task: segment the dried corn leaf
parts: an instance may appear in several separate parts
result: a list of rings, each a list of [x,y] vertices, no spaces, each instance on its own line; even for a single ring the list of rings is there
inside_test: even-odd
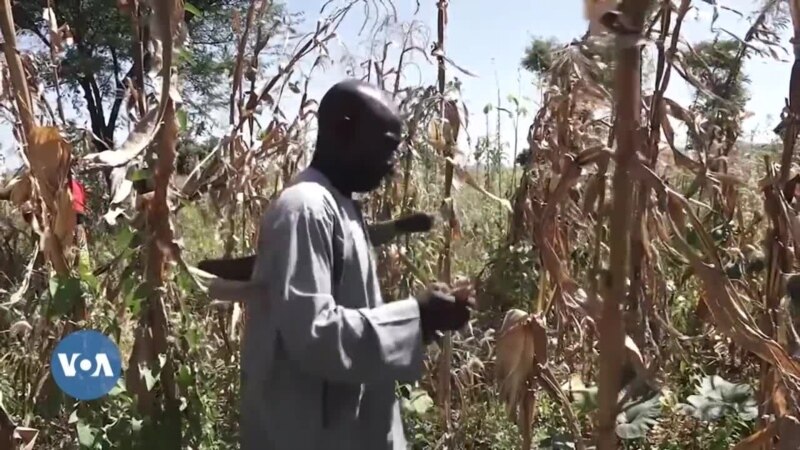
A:
[[[567,396],[561,388],[551,370],[546,365],[539,365],[538,370],[539,376],[539,380],[550,395],[557,399],[566,415],[567,419],[573,438],[576,450],[581,450],[585,449],[581,433],[580,423],[572,408],[572,404]]]
[[[39,433],[37,429],[26,427],[17,426],[14,430],[14,438],[19,444],[18,450],[32,450],[34,446]]]
[[[112,169],[110,177],[111,179],[111,194],[110,209],[115,205],[122,203],[125,199],[129,197],[133,187],[133,182],[127,178],[127,167],[123,165]]]
[[[57,127],[34,127],[31,131],[29,138],[29,151],[28,158],[31,170],[38,183],[43,199],[51,209],[55,200],[55,194],[65,185],[71,161],[71,147],[62,137]]]
[[[461,124],[461,119],[457,104],[454,100],[449,100],[445,102],[444,112],[444,116],[446,120],[445,131],[445,138],[450,145],[455,145],[457,142]]]
[[[597,210],[596,205],[601,189],[605,189],[605,177],[599,174],[594,175],[588,182],[584,192],[582,210],[587,214],[593,213]]]
[[[133,129],[126,140],[119,149],[87,154],[83,159],[87,162],[99,166],[116,167],[121,166],[126,164],[139,155],[154,139],[160,125],[158,122],[160,107],[156,107],[149,110],[141,120],[137,122]]]
[[[61,242],[52,230],[48,228],[46,228],[43,233],[43,243],[44,241],[43,251],[48,261],[50,261],[57,273],[62,274],[68,273],[68,265]]]
[[[529,387],[531,379],[535,374],[535,361],[546,362],[547,355],[546,346],[546,335],[544,329],[533,316],[519,309],[511,309],[506,314],[497,340],[496,351],[497,356],[496,371],[500,386],[500,395],[510,411],[515,411],[522,402]]]
[[[77,222],[76,214],[72,206],[72,197],[70,191],[66,189],[61,189],[57,195],[57,201],[55,222],[53,227],[53,231],[61,245],[62,252],[66,251],[73,243],[74,233]]]
[[[474,179],[464,167],[458,164],[457,164],[451,157],[444,158],[453,165],[455,174],[461,182],[465,183],[485,196],[499,203],[508,211],[513,214],[513,209],[509,200],[498,197],[488,191],[478,183]]]
[[[638,347],[631,337],[626,334],[625,337],[625,347],[627,359],[632,365],[634,370],[638,376],[648,380],[650,377],[642,355]]]
[[[782,372],[800,378],[800,363],[789,356],[783,347],[763,333],[749,314],[741,305],[742,296],[732,285],[720,266],[718,257],[708,253],[715,252],[713,243],[704,242],[707,257],[716,260],[716,267],[707,265],[691,248],[672,221],[671,222],[679,248],[687,258],[695,274],[702,282],[706,294],[704,298],[717,328],[739,345],[766,361],[776,366]],[[687,201],[683,199],[684,207],[693,222],[697,220],[696,228],[700,235],[701,241],[705,241],[706,233],[690,209],[686,209]],[[673,191],[672,195],[680,196]]]
[[[25,275],[17,290],[10,297],[6,303],[0,304],[0,308],[6,308],[14,305],[22,300],[23,296],[29,287],[31,279],[40,247],[40,242],[36,241],[33,251],[25,270]]]
[[[445,127],[441,120],[430,120],[428,127],[428,140],[431,146],[435,148],[438,154],[445,155],[447,147],[447,140],[445,136]]]
[[[30,174],[26,173],[25,174],[12,180],[7,187],[10,188],[10,194],[9,199],[14,205],[18,207],[30,200],[33,194],[33,189]]]

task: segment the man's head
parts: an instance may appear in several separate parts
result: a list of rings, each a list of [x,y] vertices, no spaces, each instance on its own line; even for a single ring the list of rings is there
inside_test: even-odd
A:
[[[318,111],[318,133],[313,165],[325,173],[337,188],[346,193],[371,191],[379,186],[382,179],[393,172],[397,159],[397,151],[401,140],[402,126],[397,107],[389,96],[379,88],[357,80],[346,80],[335,85],[323,96]]]

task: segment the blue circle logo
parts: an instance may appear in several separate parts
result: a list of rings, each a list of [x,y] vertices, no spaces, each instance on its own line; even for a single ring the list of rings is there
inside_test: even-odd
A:
[[[118,347],[106,336],[98,331],[90,330],[81,330],[69,334],[57,344],[51,356],[51,372],[57,385],[67,394],[79,400],[93,400],[108,394],[121,376],[121,357]]]

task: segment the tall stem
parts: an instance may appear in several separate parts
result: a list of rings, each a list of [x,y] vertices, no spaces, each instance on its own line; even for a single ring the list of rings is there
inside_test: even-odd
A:
[[[446,429],[450,431],[451,416],[450,381],[452,350],[452,332],[446,332],[443,341],[443,350],[440,357],[438,380],[439,398],[442,403]],[[445,111],[445,63],[444,59],[445,31],[447,20],[447,0],[437,0],[438,13],[437,24],[438,47],[441,55],[437,57],[438,63],[438,89],[440,97],[440,114],[443,118]],[[448,284],[451,280],[451,245],[453,232],[452,223],[448,223],[445,229],[445,240],[438,279]],[[444,198],[449,199],[451,195],[454,167],[448,160],[445,170]],[[448,147],[448,152],[452,154],[452,149]]]
[[[641,55],[639,45],[630,45],[634,40],[629,36],[621,36],[617,41],[617,67],[615,77],[616,110],[618,115],[615,131],[617,138],[617,149],[615,153],[615,168],[612,181],[613,193],[613,213],[610,219],[610,265],[612,277],[611,295],[604,300],[600,331],[598,450],[617,450],[617,438],[615,430],[618,407],[617,399],[621,384],[623,360],[618,356],[624,353],[624,334],[620,303],[626,296],[626,282],[628,278],[633,185],[629,168],[636,162],[636,151],[642,144],[639,131],[641,123],[641,82],[640,75]],[[641,33],[646,12],[651,0],[624,0],[620,6],[621,20],[630,24],[633,29]]]
[[[0,3],[0,28],[5,42],[3,48],[9,69],[10,73],[19,115],[25,135],[26,143],[29,134],[35,125],[32,107],[32,103],[21,59],[18,53],[15,30],[12,13],[12,8],[10,0],[2,0]]]

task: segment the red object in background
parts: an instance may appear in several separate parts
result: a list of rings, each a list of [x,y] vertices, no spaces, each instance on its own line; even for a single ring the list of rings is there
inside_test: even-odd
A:
[[[70,187],[72,195],[72,199],[73,207],[74,211],[78,214],[85,214],[85,206],[86,196],[85,189],[81,183],[73,179],[70,182]]]

